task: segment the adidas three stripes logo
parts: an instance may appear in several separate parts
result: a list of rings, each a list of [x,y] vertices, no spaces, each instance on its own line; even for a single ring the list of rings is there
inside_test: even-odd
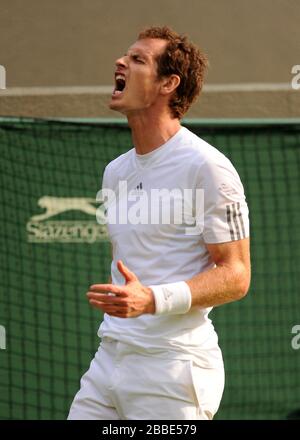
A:
[[[241,212],[240,208],[240,204],[239,202],[237,203],[233,203],[229,205],[226,205],[227,221],[227,222],[229,226],[231,238],[232,240],[236,240],[242,239],[246,237],[244,223]]]

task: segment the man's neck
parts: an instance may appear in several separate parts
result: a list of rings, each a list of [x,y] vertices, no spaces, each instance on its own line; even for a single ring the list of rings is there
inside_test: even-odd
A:
[[[149,117],[149,115],[131,115],[126,118],[128,118],[128,122],[132,132],[133,143],[136,150],[137,154],[146,154],[158,148],[165,143],[178,132],[181,127],[179,119],[170,117],[169,115],[161,115],[158,117]]]

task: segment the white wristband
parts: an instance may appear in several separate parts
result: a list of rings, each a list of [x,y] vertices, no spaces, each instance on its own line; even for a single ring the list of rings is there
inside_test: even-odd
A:
[[[186,282],[182,281],[180,282],[157,285],[153,286],[149,286],[152,290],[154,296],[156,309],[155,311],[155,315],[178,314],[183,314],[189,311],[191,304],[192,300],[191,293],[190,289]]]

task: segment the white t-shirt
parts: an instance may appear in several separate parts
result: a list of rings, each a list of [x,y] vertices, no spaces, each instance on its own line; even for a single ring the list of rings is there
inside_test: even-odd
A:
[[[124,284],[124,279],[117,269],[117,261],[122,260],[125,265],[136,274],[142,284],[147,286],[186,280],[215,266],[206,248],[205,243],[219,243],[232,241],[248,237],[249,231],[248,210],[241,181],[231,162],[220,152],[186,128],[181,127],[179,131],[163,145],[148,154],[140,155],[133,149],[115,159],[106,167],[103,178],[103,187],[114,191],[117,195],[114,203],[107,203],[109,216],[108,230],[113,249],[113,259],[111,267],[113,284]],[[131,345],[146,354],[185,359],[192,359],[202,366],[212,368],[223,363],[216,333],[208,315],[212,308],[193,307],[187,314],[158,316],[147,314],[134,318],[122,319],[105,314],[98,333],[100,337],[109,337]],[[188,233],[192,220],[197,224],[198,209],[188,209],[188,202],[184,209],[188,212],[181,224],[172,217],[173,209],[170,216],[171,222],[157,221],[157,212],[152,218],[150,212],[153,204],[151,197],[153,189],[180,190],[183,195],[185,190],[194,190],[191,204],[195,204],[196,189],[204,190],[202,226],[198,232]],[[144,193],[148,196],[149,211],[138,203]],[[124,190],[126,183],[130,197]],[[155,224],[151,224],[151,219],[155,218]],[[120,188],[120,180],[124,184]]]

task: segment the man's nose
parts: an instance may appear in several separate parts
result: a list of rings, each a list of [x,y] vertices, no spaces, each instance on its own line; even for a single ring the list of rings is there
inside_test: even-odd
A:
[[[126,67],[126,57],[125,55],[117,59],[115,63],[117,67]]]

